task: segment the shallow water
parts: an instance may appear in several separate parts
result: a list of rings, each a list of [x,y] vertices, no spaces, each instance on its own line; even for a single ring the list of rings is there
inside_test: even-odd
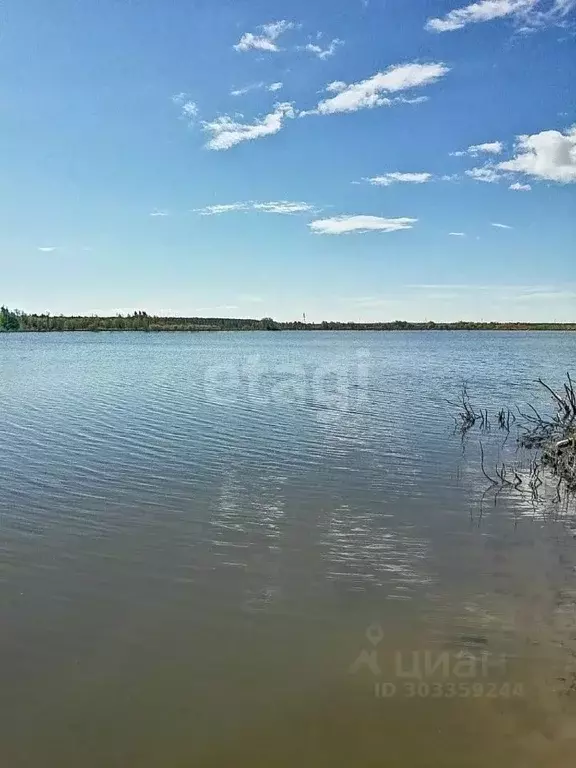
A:
[[[521,493],[486,493],[476,437],[463,444],[453,433],[451,399],[466,379],[478,404],[490,408],[542,399],[536,377],[558,384],[576,360],[576,333],[298,333],[0,335],[1,434],[0,507],[1,702],[0,765],[50,768],[118,766],[382,766],[569,766],[575,753],[576,594],[575,545],[562,504],[537,504]],[[482,436],[489,461],[515,450],[494,434]]]

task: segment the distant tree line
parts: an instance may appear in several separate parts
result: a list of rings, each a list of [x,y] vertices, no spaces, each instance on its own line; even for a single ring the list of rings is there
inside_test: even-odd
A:
[[[9,310],[6,306],[0,307],[0,331],[17,331],[22,330],[22,321],[23,313],[16,310]]]
[[[2,306],[0,310],[0,331],[44,332],[93,331],[143,331],[147,332],[170,331],[276,331],[287,330],[316,331],[369,330],[374,331],[421,330],[576,330],[576,323],[500,323],[463,321],[451,323],[437,323],[430,321],[418,323],[402,321],[371,323],[337,322],[305,323],[300,321],[278,322],[268,317],[260,319],[232,318],[162,317],[150,315],[145,311],[137,311],[130,315],[118,315],[109,317],[89,316],[69,316],[45,314],[29,314]]]

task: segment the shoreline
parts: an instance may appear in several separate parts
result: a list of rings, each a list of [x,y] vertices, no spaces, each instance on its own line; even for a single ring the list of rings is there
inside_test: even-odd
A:
[[[411,323],[400,326],[394,323],[357,324],[349,323],[331,323],[309,324],[279,323],[273,328],[259,326],[258,321],[248,321],[244,324],[219,326],[206,323],[170,323],[166,325],[151,323],[145,326],[137,326],[119,327],[115,324],[87,325],[69,323],[66,328],[68,318],[53,318],[50,327],[33,327],[13,329],[0,328],[0,335],[44,333],[98,333],[105,332],[124,333],[128,332],[149,333],[174,333],[178,332],[195,333],[234,332],[399,332],[471,332],[475,331],[490,332],[576,332],[576,323],[557,324],[501,323],[459,323],[427,324]]]
[[[31,332],[120,331],[165,332],[185,331],[189,332],[212,331],[468,331],[472,330],[501,331],[576,331],[576,322],[567,323],[510,321],[506,322],[472,321],[437,322],[429,320],[415,322],[402,320],[371,322],[327,321],[312,323],[299,320],[289,321],[278,321],[271,317],[255,318],[202,317],[196,316],[155,316],[141,310],[129,315],[102,316],[94,315],[60,315],[28,313],[2,306],[0,310],[0,332]]]

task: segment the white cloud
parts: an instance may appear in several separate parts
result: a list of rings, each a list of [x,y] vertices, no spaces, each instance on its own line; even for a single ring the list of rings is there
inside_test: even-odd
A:
[[[250,92],[264,87],[266,85],[262,82],[254,83],[240,88],[234,89],[230,91],[230,95],[235,96],[235,97],[244,95]]]
[[[576,4],[576,0],[553,0],[549,2],[547,7],[541,8],[546,4],[546,0],[535,3],[535,8],[529,10],[524,19],[525,24],[520,31],[530,31],[550,25],[554,25],[565,26],[565,18],[572,10]]]
[[[366,215],[344,215],[335,217],[312,221],[309,225],[311,229],[314,233],[321,234],[338,235],[352,233],[365,233],[373,231],[384,232],[390,232],[411,229],[413,225],[417,222],[417,219],[404,217],[400,218],[384,218],[376,216]]]
[[[491,166],[486,166],[482,167],[476,167],[465,171],[466,175],[478,181],[489,183],[494,183],[499,181],[501,177]]]
[[[208,206],[204,208],[193,210],[201,215],[214,215],[232,212],[244,212],[252,210],[254,211],[287,215],[291,214],[311,212],[317,210],[315,206],[304,202],[282,201],[259,202],[251,201],[241,202]]]
[[[500,154],[504,148],[504,144],[499,141],[495,141],[476,145],[472,145],[465,150],[449,153],[453,156],[459,157],[467,155],[475,157],[482,153],[491,154]]]
[[[338,93],[344,90],[348,87],[346,83],[342,81],[333,81],[326,86],[325,91],[333,93]]]
[[[263,25],[258,28],[259,33],[255,34],[250,32],[243,34],[240,40],[234,47],[237,51],[247,51],[251,49],[270,52],[278,52],[280,49],[276,42],[281,34],[294,28],[294,24],[285,20],[284,20]]]
[[[37,248],[38,251],[45,253],[49,253],[54,251],[58,248],[55,246],[42,246]]]
[[[509,189],[515,191],[531,191],[532,187],[528,184],[524,184],[517,182],[515,182],[509,186]]]
[[[199,110],[197,104],[189,98],[187,94],[183,92],[173,95],[172,98],[173,103],[180,107],[181,117],[189,121],[191,124],[195,122],[195,118],[199,115]]]
[[[418,173],[411,173],[392,172],[381,175],[365,179],[364,180],[375,186],[389,186],[395,183],[411,183],[420,184],[428,182],[432,179],[432,174],[424,172]]]
[[[285,20],[274,22],[263,25],[260,28],[265,36],[275,40],[280,35],[287,31],[292,29],[296,26],[293,22],[289,22]]]
[[[186,101],[182,106],[182,115],[190,120],[192,120],[197,116],[199,111],[196,103],[192,101]]]
[[[328,92],[338,94],[331,98],[321,101],[312,113],[325,114],[332,114],[344,112],[352,112],[362,109],[390,105],[394,101],[383,94],[395,93],[436,82],[448,72],[449,68],[442,63],[421,64],[417,63],[410,63],[391,67],[384,72],[378,72],[370,78],[350,85],[340,81],[331,82],[327,87]]]
[[[227,204],[219,204],[207,206],[199,209],[193,209],[193,212],[205,216],[217,215],[225,213],[249,210],[248,209],[249,204],[240,202]]]
[[[161,210],[156,209],[149,214],[150,217],[166,217],[170,215],[167,211]]]
[[[523,135],[518,137],[515,149],[516,155],[512,160],[501,162],[497,167],[502,170],[519,173],[536,178],[565,184],[576,182],[576,126],[573,126],[564,133],[554,130],[545,131],[532,135]]]
[[[264,89],[270,92],[276,92],[282,88],[284,83],[278,82],[267,84],[263,82],[256,82],[240,88],[235,89],[230,92],[230,95],[235,96],[235,97],[244,95],[254,90]]]
[[[239,203],[210,205],[200,209],[194,209],[194,212],[205,216],[212,215],[216,215],[224,213],[249,210],[248,209],[249,204],[237,202]]]
[[[448,234],[451,236],[460,237],[464,237],[466,236],[464,232],[449,232]]]
[[[555,0],[551,12],[556,14],[562,17],[566,16],[574,7],[576,4],[576,0]]]
[[[572,291],[556,290],[546,292],[536,291],[532,293],[527,293],[514,297],[514,301],[556,301],[566,299],[576,299],[576,292]]]
[[[424,27],[429,31],[441,33],[460,29],[470,24],[485,22],[509,17],[516,21],[520,22],[520,31],[527,31],[553,24],[565,26],[565,18],[572,10],[576,4],[576,0],[479,0],[464,7],[452,10],[445,17],[429,19]]]
[[[344,41],[338,38],[334,38],[326,48],[323,48],[319,45],[310,43],[305,46],[305,50],[315,55],[319,58],[323,60],[333,56],[335,54],[338,47],[344,44]]]
[[[508,225],[505,224],[492,222],[491,225],[491,226],[502,229],[508,229],[506,230],[512,229],[512,227]]]
[[[271,201],[273,202],[257,203],[253,203],[252,208],[257,211],[261,211],[269,213],[286,214],[302,213],[307,212],[314,211],[315,207],[309,204],[301,202],[277,201]]]
[[[450,11],[447,15],[441,18],[431,18],[426,22],[425,29],[434,32],[444,32],[458,30],[470,24],[489,21],[510,16],[521,15],[530,11],[540,0],[480,0],[467,6]]]
[[[222,116],[211,122],[204,122],[203,127],[206,132],[211,133],[212,137],[206,145],[208,149],[219,151],[228,149],[242,142],[253,140],[278,133],[281,129],[286,118],[293,118],[295,114],[292,103],[279,103],[275,107],[273,112],[257,120],[252,124],[246,124],[238,122],[228,115]]]
[[[503,143],[499,141],[485,143],[477,145],[473,145],[469,147],[468,152],[473,155],[479,153],[498,154],[502,152],[504,147]]]
[[[392,100],[392,104],[416,104],[423,103],[429,101],[429,96],[419,96],[417,97],[408,98],[404,97],[397,97]]]
[[[573,9],[576,4],[575,0],[555,0],[552,10],[562,16],[566,15]]]

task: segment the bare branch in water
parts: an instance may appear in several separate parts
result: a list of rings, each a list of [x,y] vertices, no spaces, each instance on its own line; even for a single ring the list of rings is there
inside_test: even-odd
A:
[[[576,494],[576,392],[569,372],[561,393],[557,392],[539,378],[538,383],[545,388],[552,397],[557,410],[553,416],[543,416],[531,403],[526,404],[531,413],[524,412],[517,407],[518,418],[508,409],[503,408],[495,415],[498,428],[506,433],[506,442],[512,425],[516,426],[518,433],[517,441],[519,446],[537,452],[537,457],[531,462],[528,484],[533,500],[538,500],[538,490],[543,483],[541,473],[543,468],[558,479],[555,500],[560,500],[562,487],[569,494]],[[472,404],[467,384],[464,382],[458,401],[450,404],[458,410],[455,418],[457,429],[463,437],[477,425],[483,434],[491,430],[491,420],[487,409],[476,409]],[[493,486],[512,486],[519,489],[523,482],[517,471],[513,469],[514,483],[508,479],[506,465],[496,466],[497,481],[488,474],[485,467],[484,447],[480,441],[481,471]]]
[[[481,463],[481,468],[484,475],[490,482],[490,483],[494,485],[498,485],[498,482],[492,478],[488,475],[485,469],[484,462],[484,452],[482,442],[480,441]]]

